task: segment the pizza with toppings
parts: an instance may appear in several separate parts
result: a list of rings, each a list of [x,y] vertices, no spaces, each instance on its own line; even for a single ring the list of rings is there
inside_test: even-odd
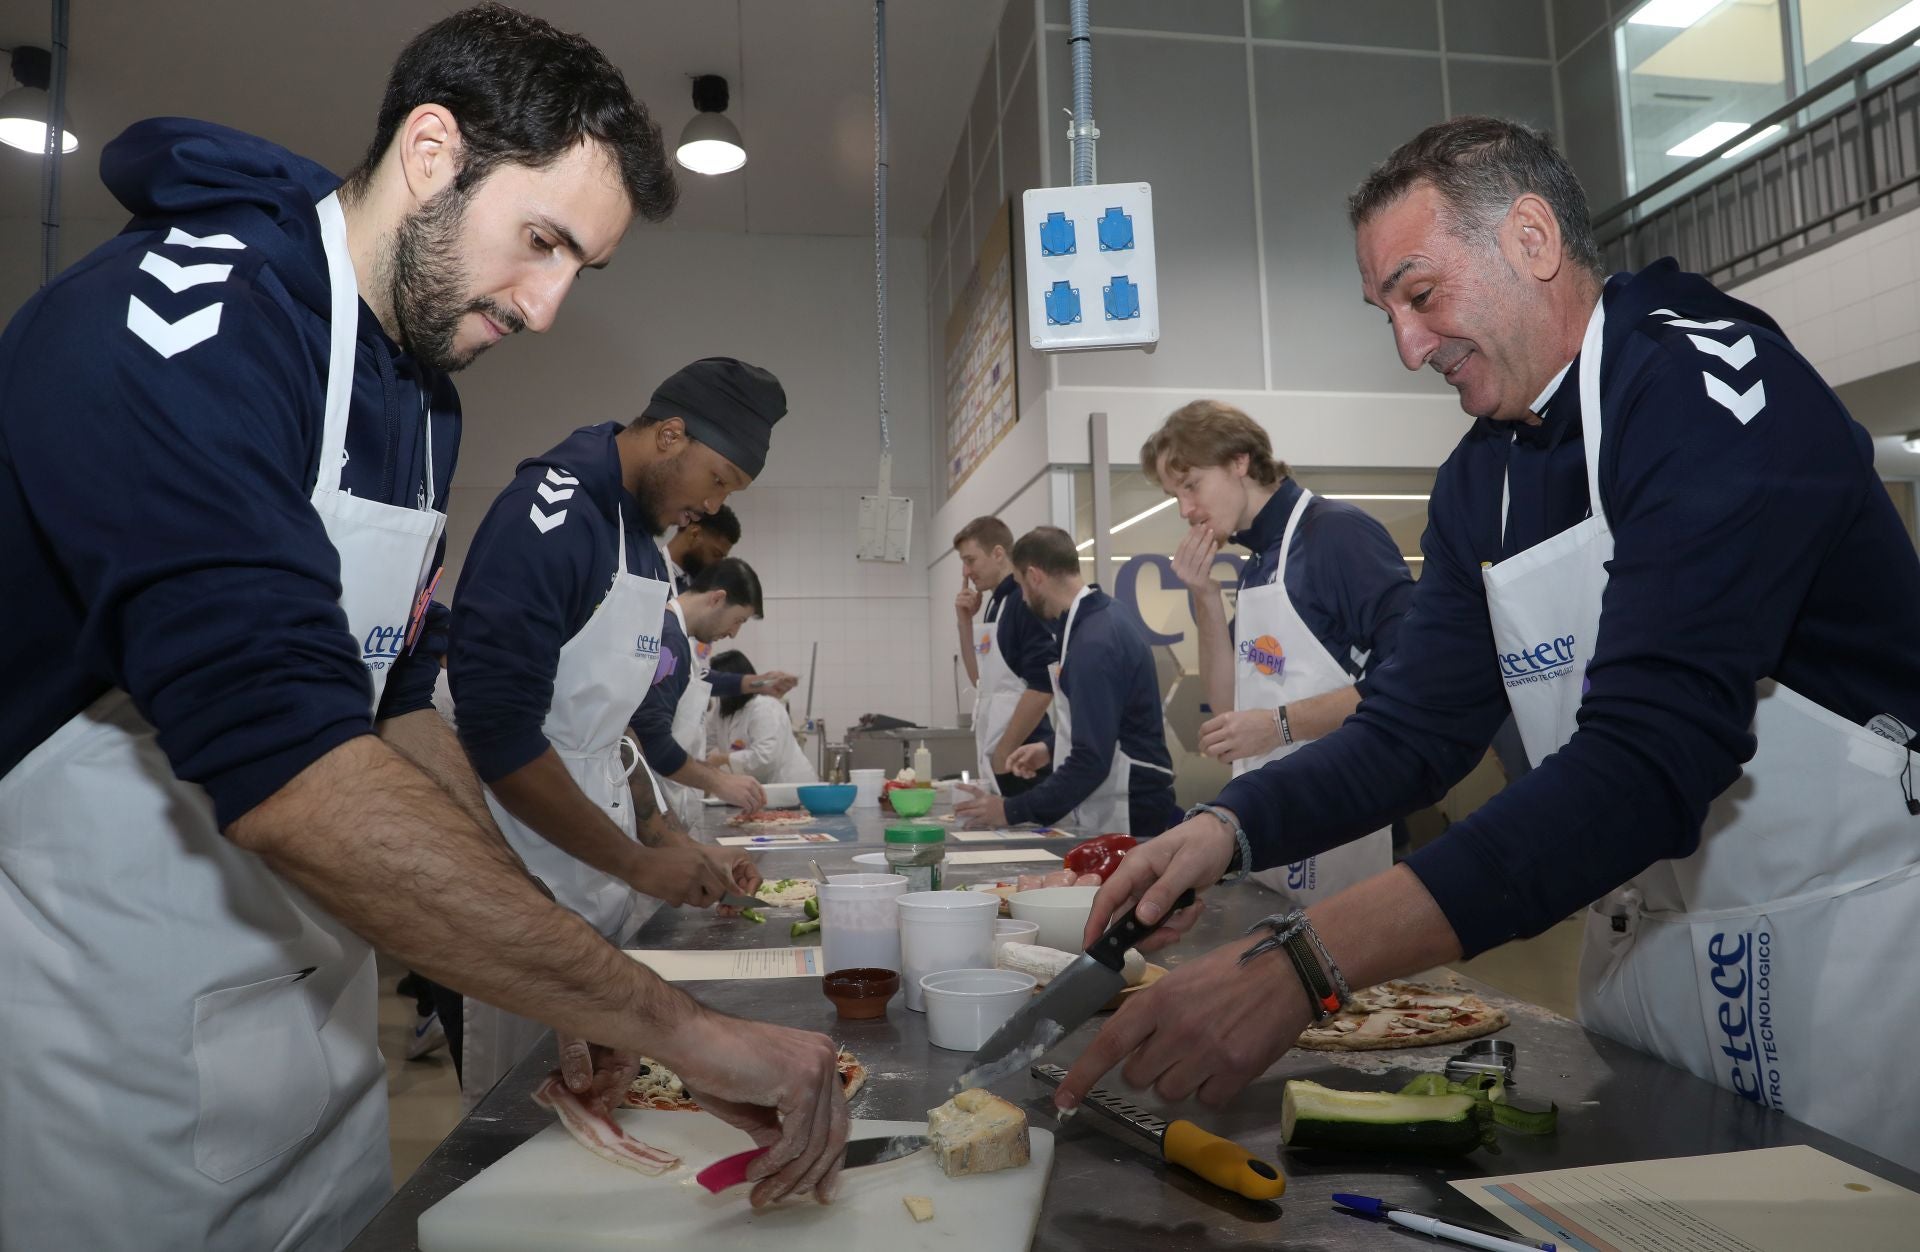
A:
[[[782,809],[766,809],[744,812],[729,819],[729,824],[738,827],[767,827],[810,825],[815,819],[802,809],[786,808]]]
[[[1310,1050],[1351,1051],[1417,1047],[1457,1042],[1492,1034],[1510,1024],[1506,1013],[1473,993],[1395,981],[1357,991],[1339,1014],[1302,1032],[1296,1045]]]
[[[756,897],[773,906],[803,906],[807,900],[817,898],[818,885],[812,879],[785,878],[766,882],[754,893]]]
[[[700,1106],[677,1075],[659,1062],[643,1057],[637,1074],[629,1088],[624,1101],[626,1107],[664,1111],[699,1112]],[[863,1086],[868,1075],[867,1066],[846,1049],[840,1048],[836,1060],[844,1095],[850,1102]]]

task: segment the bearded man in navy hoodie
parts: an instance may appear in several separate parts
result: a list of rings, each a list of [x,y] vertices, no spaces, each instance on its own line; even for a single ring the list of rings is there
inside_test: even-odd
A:
[[[576,276],[609,261],[634,216],[666,217],[676,193],[657,127],[598,49],[539,20],[488,4],[447,17],[411,42],[395,64],[365,163],[345,180],[269,142],[209,124],[167,118],[137,124],[103,150],[101,176],[133,216],[127,228],[28,301],[0,338],[0,632],[0,1078],[0,1247],[36,1248],[339,1249],[389,1192],[384,1071],[375,1043],[374,944],[446,984],[576,1036],[671,1063],[709,1108],[775,1148],[758,1168],[757,1201],[805,1187],[829,1197],[847,1126],[830,1041],[720,1016],[660,981],[547,897],[500,837],[466,757],[431,704],[446,615],[432,600],[460,421],[450,374],[510,333],[548,330]],[[568,1080],[594,1100],[616,1094],[578,1063]]]

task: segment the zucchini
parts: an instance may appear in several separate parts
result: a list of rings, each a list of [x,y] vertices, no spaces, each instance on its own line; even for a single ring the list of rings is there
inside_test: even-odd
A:
[[[1472,1096],[1461,1094],[1404,1094],[1335,1090],[1307,1080],[1289,1080],[1284,1086],[1281,1139],[1287,1147],[1388,1153],[1463,1154],[1481,1146],[1488,1130]]]
[[[1489,1117],[1495,1125],[1523,1134],[1542,1135],[1555,1133],[1557,1126],[1557,1106],[1550,1104],[1546,1110],[1523,1109],[1511,1103],[1505,1083],[1493,1075],[1478,1075],[1462,1082],[1451,1082],[1439,1074],[1422,1074],[1401,1089],[1400,1095],[1462,1094],[1473,1098],[1484,1116]]]

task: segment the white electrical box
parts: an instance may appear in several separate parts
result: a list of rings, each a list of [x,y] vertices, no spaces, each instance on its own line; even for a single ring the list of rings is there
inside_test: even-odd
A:
[[[858,560],[903,563],[908,559],[911,526],[912,502],[910,498],[894,496],[862,495],[860,499],[856,556]]]
[[[1151,352],[1159,340],[1158,305],[1151,190],[1145,182],[1031,189],[1023,193],[1027,319],[1033,348],[1047,352],[1113,348],[1141,348]]]

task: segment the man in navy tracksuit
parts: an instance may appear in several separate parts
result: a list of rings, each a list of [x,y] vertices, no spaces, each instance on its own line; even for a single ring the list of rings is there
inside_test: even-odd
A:
[[[1143,1009],[1118,1016],[1065,1086],[1069,1103],[1121,1057],[1169,1098],[1226,1099],[1287,1048],[1316,1013],[1305,988],[1332,984],[1331,960],[1354,988],[1415,972],[1543,930],[1588,905],[1579,997],[1585,1022],[1712,1081],[1917,1166],[1920,1130],[1884,1112],[1920,1099],[1914,1075],[1894,1054],[1843,1075],[1813,1066],[1863,1028],[1900,1038],[1920,1027],[1910,948],[1920,824],[1907,787],[1920,711],[1920,560],[1873,467],[1871,441],[1769,317],[1666,261],[1603,280],[1578,181],[1544,136],[1511,122],[1466,117],[1428,129],[1378,168],[1351,200],[1364,298],[1386,314],[1407,368],[1434,367],[1477,419],[1436,479],[1422,576],[1395,655],[1353,717],[1330,736],[1230,784],[1217,801],[1117,873],[1089,921],[1140,895],[1142,916],[1163,914],[1172,893],[1327,848],[1433,799],[1470,768],[1511,710],[1534,768],[1406,862],[1306,911],[1306,962],[1273,951],[1242,964],[1243,942],[1186,964]],[[1727,993],[1759,982],[1769,1037]],[[1752,1065],[1760,1042],[1772,1051],[1763,1073]]]
[[[493,829],[463,754],[429,707],[441,615],[428,607],[457,435],[458,401],[446,377],[511,330],[546,330],[576,273],[609,259],[634,214],[665,215],[673,182],[657,128],[593,45],[527,16],[489,5],[443,18],[400,54],[364,165],[346,181],[273,144],[217,126],[172,119],[137,124],[102,152],[101,177],[133,215],[127,228],[29,300],[0,341],[0,690],[7,693],[0,751],[0,1247],[342,1248],[388,1195],[384,1069],[374,1039],[374,944],[437,977],[579,1034],[634,1050],[668,1048],[728,1098],[796,1112],[802,1174],[836,1159],[835,1123],[811,1115],[836,1084],[830,1042],[715,1016],[634,964],[540,894]]]
[[[1058,752],[1052,775],[1022,794],[1005,798],[968,786],[973,798],[956,806],[969,820],[991,826],[1061,822],[1082,832],[1155,836],[1178,820],[1157,673],[1144,628],[1124,606],[1081,578],[1077,549],[1065,530],[1040,526],[1016,542],[1010,559],[1028,605],[1044,622],[1059,622],[1060,648],[1053,670],[1055,747],[1029,742],[1009,754],[1009,769],[1029,778]]]

